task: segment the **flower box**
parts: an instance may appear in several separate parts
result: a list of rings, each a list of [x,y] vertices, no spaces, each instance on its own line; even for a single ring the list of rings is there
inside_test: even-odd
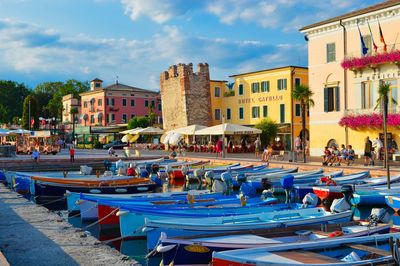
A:
[[[347,58],[342,61],[341,66],[345,69],[349,69],[354,70],[363,68],[368,67],[375,67],[382,64],[389,63],[393,63],[397,64],[400,60],[400,50],[396,50],[391,52],[385,53],[381,53],[373,55],[356,58]]]
[[[340,126],[344,127],[348,127],[352,129],[371,128],[382,128],[383,126],[383,120],[382,115],[377,113],[372,114],[350,115],[345,116],[340,119],[339,124]],[[388,114],[387,122],[388,126],[400,126],[400,114],[394,113],[396,114]]]

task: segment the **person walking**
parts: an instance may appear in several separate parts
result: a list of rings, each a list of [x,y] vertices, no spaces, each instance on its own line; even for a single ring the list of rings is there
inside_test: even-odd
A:
[[[70,146],[69,151],[70,158],[70,162],[73,163],[74,161],[74,159],[75,151],[73,146]]]
[[[364,152],[365,163],[364,166],[372,165],[374,164],[372,158],[372,143],[369,138],[369,136],[368,135],[365,139]]]
[[[32,159],[37,163],[39,162],[40,158],[40,154],[39,149],[36,149],[36,147],[32,153]]]
[[[222,159],[223,147],[222,138],[219,138],[217,143],[216,144],[216,158],[217,156],[217,159],[220,154]]]
[[[256,158],[260,157],[261,143],[260,139],[258,136],[254,143],[255,149],[255,156]]]

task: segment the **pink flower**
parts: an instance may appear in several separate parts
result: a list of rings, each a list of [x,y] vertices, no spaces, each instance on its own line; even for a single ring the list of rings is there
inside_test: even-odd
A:
[[[351,69],[351,68],[355,69],[364,68],[370,65],[377,65],[392,62],[400,61],[400,50],[396,50],[388,53],[383,53],[357,58],[348,58],[344,59],[341,65],[344,69]]]
[[[381,114],[374,113],[372,114],[352,115],[348,115],[341,118],[339,122],[339,125],[343,127],[347,126],[348,127],[352,129],[358,129],[367,127],[372,128],[382,128],[383,124],[383,119]],[[388,114],[387,123],[390,126],[400,126],[400,114],[394,113],[396,114]]]

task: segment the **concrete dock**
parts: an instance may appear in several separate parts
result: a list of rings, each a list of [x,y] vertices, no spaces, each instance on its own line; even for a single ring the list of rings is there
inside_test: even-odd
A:
[[[101,243],[95,238],[91,236],[87,236],[62,219],[59,215],[31,202],[0,184],[0,262],[0,266],[7,265],[19,266],[20,265],[33,265],[37,266],[46,265],[56,266],[95,265],[139,265],[139,264],[110,247]],[[1,256],[2,252],[5,258]]]

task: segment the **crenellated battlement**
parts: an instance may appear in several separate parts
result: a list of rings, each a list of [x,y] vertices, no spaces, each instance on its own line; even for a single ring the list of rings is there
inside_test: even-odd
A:
[[[160,81],[162,82],[169,79],[177,78],[181,78],[195,76],[209,76],[209,67],[208,63],[199,63],[197,66],[197,72],[193,72],[193,64],[191,63],[187,64],[179,63],[180,64],[170,66],[167,71],[162,72],[160,76]]]
[[[185,64],[180,63],[180,64],[170,66],[167,71],[162,72],[160,75],[160,84],[162,103],[163,121],[164,129],[169,130],[194,124],[200,124],[208,126],[212,123],[211,111],[209,67],[208,63],[199,63],[197,66],[197,72],[193,72],[193,63]]]

